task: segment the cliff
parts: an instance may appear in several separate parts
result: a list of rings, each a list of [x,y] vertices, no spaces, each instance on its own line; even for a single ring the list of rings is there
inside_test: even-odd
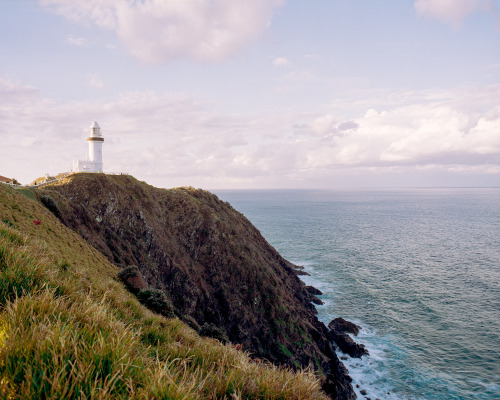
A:
[[[117,278],[119,269],[75,232],[63,225],[56,217],[37,201],[38,190],[14,189],[0,183],[0,399],[184,399],[188,400],[211,399],[284,399],[327,400],[316,377],[310,373],[298,373],[261,362],[257,362],[231,344],[223,345],[214,339],[203,338],[177,318],[167,318],[151,312],[139,303]],[[134,247],[133,243],[118,242],[122,248]],[[80,183],[102,182],[101,177]],[[99,194],[106,203],[106,191]],[[45,203],[53,207],[47,197]]]
[[[75,174],[61,182],[36,191],[40,201],[69,228],[78,233],[115,265],[122,269],[135,264],[149,286],[164,292],[173,306],[173,313],[198,331],[211,326],[219,327],[231,343],[240,345],[255,358],[268,360],[276,364],[299,368],[310,367],[322,374],[323,389],[334,398],[349,399],[354,397],[347,372],[333,351],[328,330],[316,317],[316,311],[312,303],[316,299],[297,276],[294,266],[279,255],[244,216],[209,192],[190,188],[158,189],[125,175]]]

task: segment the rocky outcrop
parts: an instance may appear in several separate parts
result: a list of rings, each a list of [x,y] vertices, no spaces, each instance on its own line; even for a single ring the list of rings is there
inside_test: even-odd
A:
[[[328,328],[335,331],[339,333],[351,333],[355,336],[359,335],[359,330],[363,328],[362,327],[344,319],[340,317],[333,319],[328,325]]]
[[[357,336],[361,327],[353,323],[342,318],[336,318],[327,325],[330,329],[329,333],[332,339],[343,353],[347,354],[352,357],[359,358],[365,355],[369,355],[368,351],[363,344],[358,344],[346,333],[351,333],[355,336]]]
[[[323,295],[323,293],[318,289],[312,286],[306,286],[306,290],[311,294],[316,296],[317,295]]]
[[[77,232],[116,265],[123,269],[135,264],[144,278],[144,282],[132,273],[128,277],[127,285],[142,293],[146,284],[150,288],[160,290],[168,296],[175,315],[197,328],[216,326],[222,329],[221,334],[256,357],[278,364],[294,367],[310,367],[319,371],[323,376],[323,389],[335,399],[351,399],[356,398],[347,371],[334,352],[328,328],[318,320],[313,302],[319,302],[314,291],[306,286],[297,275],[298,268],[286,260],[265,240],[257,229],[241,214],[209,192],[189,188],[157,189],[126,175],[112,176],[101,174],[76,174],[57,184],[37,191],[43,203],[66,225]]]

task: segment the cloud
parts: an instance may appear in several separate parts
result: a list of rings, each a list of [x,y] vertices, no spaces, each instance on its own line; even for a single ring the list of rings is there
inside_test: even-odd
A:
[[[157,93],[153,91],[126,92],[111,101],[95,101],[60,104],[45,98],[34,88],[0,78],[0,110],[2,175],[15,177],[22,182],[31,182],[35,177],[70,170],[73,159],[82,159],[87,153],[86,137],[92,120],[97,118],[103,130],[105,170],[130,173],[140,179],[162,187],[189,185],[205,187],[286,187],[329,186],[334,182],[363,182],[372,185],[372,177],[393,176],[398,170],[400,174],[447,173],[455,176],[500,174],[500,108],[498,104],[500,85],[477,88],[463,87],[452,91],[392,94],[377,110],[364,105],[354,118],[343,118],[334,107],[326,113],[287,113],[268,116],[237,115],[220,113],[195,97],[176,93]]]
[[[414,6],[418,15],[433,18],[445,23],[450,23],[456,28],[460,26],[466,17],[478,11],[494,11],[494,4],[492,0],[416,0]]]
[[[285,67],[291,65],[291,63],[289,59],[282,57],[277,57],[272,61],[273,66],[280,67]]]
[[[317,118],[311,122],[310,127],[311,133],[315,136],[323,137],[328,136],[337,132],[336,123],[336,117],[331,114],[327,114]]]
[[[0,74],[0,99],[4,107],[8,107],[9,104],[21,100],[19,99],[30,98],[36,96],[39,94],[38,90],[34,87],[13,82]]]
[[[339,132],[340,131],[344,131],[355,130],[359,128],[359,126],[356,122],[352,121],[344,121],[346,122],[342,122],[338,127]]]
[[[183,58],[189,58],[201,61],[217,61],[227,58],[261,36],[270,24],[274,12],[285,0],[145,0],[141,1],[121,0],[88,0],[84,1],[62,0],[39,0],[41,4],[70,19],[86,24],[93,24],[113,31],[134,56],[146,62],[157,63]]]
[[[417,103],[381,111],[370,109],[362,117],[339,124],[337,130],[345,130],[346,135],[324,136],[323,146],[312,145],[308,152],[308,161],[319,169],[338,166],[361,166],[380,167],[438,165],[488,165],[495,162],[500,167],[500,106],[496,105],[492,96],[488,110],[481,113],[471,109],[467,112],[462,108],[460,101],[428,103]],[[312,123],[310,128],[313,132],[316,126]]]
[[[90,42],[88,39],[79,37],[68,36],[66,39],[66,42],[72,45],[79,47],[86,47],[90,46]]]
[[[87,78],[87,86],[90,87],[97,89],[102,89],[104,86],[104,84],[102,80],[99,76],[89,75]]]

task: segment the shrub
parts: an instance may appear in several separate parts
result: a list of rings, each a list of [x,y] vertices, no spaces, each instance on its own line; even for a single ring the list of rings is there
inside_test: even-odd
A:
[[[42,195],[40,199],[40,200],[45,207],[54,214],[57,218],[61,219],[61,214],[59,208],[53,198],[48,195]]]
[[[137,266],[131,265],[119,272],[117,276],[125,285],[129,291],[136,295],[142,290],[148,288],[148,285]]]
[[[118,278],[124,281],[130,278],[133,278],[139,275],[139,271],[137,266],[135,265],[129,265],[118,273]]]
[[[163,315],[167,317],[172,318],[175,316],[174,309],[172,302],[162,290],[154,289],[150,288],[141,290],[137,295],[137,297],[141,303],[151,310],[155,312]]]
[[[200,337],[201,336],[210,337],[216,339],[225,344],[225,343],[229,342],[229,340],[224,330],[221,328],[212,323],[204,323],[199,332]]]
[[[3,222],[10,226],[11,227],[15,227],[14,223],[9,220],[10,219],[5,218],[4,220],[3,218]]]

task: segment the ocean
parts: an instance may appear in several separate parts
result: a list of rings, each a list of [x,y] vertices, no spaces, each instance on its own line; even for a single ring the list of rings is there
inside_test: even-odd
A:
[[[362,330],[355,340],[368,348],[370,355],[361,359],[347,359],[344,363],[350,372],[358,398],[443,400],[500,399],[500,189],[394,189],[347,191],[294,190],[214,191],[217,195],[245,215],[286,259],[305,268],[310,275],[300,278],[322,291],[325,304],[317,307],[320,320],[326,324],[336,317],[343,317],[361,326]],[[365,397],[359,393],[366,389]]]

